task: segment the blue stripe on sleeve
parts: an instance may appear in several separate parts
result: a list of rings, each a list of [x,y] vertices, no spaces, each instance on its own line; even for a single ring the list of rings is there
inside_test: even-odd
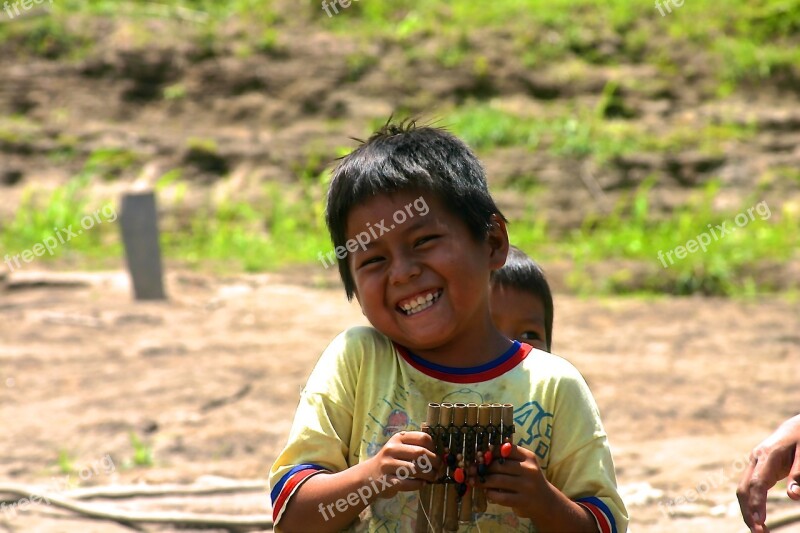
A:
[[[270,494],[272,503],[274,505],[283,488],[283,487],[288,479],[298,472],[308,469],[323,470],[328,470],[325,468],[316,464],[308,463],[310,464],[301,464],[294,467],[281,478],[277,484],[273,487]]]
[[[614,515],[606,504],[600,499],[596,497],[588,497],[576,500],[576,501],[589,503],[599,508],[608,518],[612,528],[612,533],[618,533],[615,521]]]

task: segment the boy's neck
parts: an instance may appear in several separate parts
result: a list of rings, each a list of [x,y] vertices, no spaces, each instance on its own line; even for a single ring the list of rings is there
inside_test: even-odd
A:
[[[447,344],[428,349],[424,348],[406,347],[416,355],[428,361],[439,365],[457,368],[467,368],[479,366],[494,360],[508,350],[514,342],[506,338],[489,319],[485,327],[479,328],[457,337]]]

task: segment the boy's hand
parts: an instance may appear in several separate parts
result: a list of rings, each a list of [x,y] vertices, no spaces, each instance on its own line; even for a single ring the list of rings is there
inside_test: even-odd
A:
[[[550,494],[550,485],[543,473],[533,452],[512,444],[510,454],[501,465],[499,456],[493,459],[483,483],[477,482],[475,486],[483,488],[486,492],[487,501],[511,508],[516,515],[525,518],[533,518],[541,513],[546,512]]]
[[[442,460],[436,456],[432,450],[434,446],[432,438],[426,433],[418,431],[402,431],[393,435],[371,460],[374,464],[372,477],[379,489],[379,498],[389,498],[401,491],[413,491],[421,489],[427,481],[435,481],[442,466]]]

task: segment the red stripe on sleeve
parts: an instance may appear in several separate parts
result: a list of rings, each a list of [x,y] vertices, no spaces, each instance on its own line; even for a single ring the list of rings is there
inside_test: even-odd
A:
[[[577,503],[585,508],[590,511],[595,519],[599,529],[600,533],[611,533],[612,529],[611,524],[607,516],[596,506],[592,504],[584,502],[575,502]]]
[[[277,499],[273,508],[273,522],[276,526],[285,509],[287,503],[290,498],[299,487],[304,482],[309,478],[314,475],[324,472],[323,470],[305,469],[296,473],[286,481]]]

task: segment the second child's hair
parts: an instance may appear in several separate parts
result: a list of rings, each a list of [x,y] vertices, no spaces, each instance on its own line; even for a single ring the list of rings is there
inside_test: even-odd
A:
[[[419,191],[436,197],[456,216],[465,223],[471,235],[477,240],[485,238],[491,225],[491,216],[496,215],[506,221],[489,193],[484,170],[478,159],[465,143],[452,134],[440,128],[425,126],[417,127],[414,121],[395,123],[390,121],[339,162],[334,170],[327,198],[326,222],[335,248],[345,245],[348,215],[354,207],[375,196],[409,190]],[[339,271],[348,299],[354,296],[355,283],[346,258],[337,260]]]
[[[531,258],[515,246],[511,245],[504,266],[492,272],[491,279],[491,284],[527,292],[540,298],[544,308],[544,315],[545,331],[547,338],[547,348],[550,352],[552,341],[552,333],[554,313],[553,297],[543,269]]]

